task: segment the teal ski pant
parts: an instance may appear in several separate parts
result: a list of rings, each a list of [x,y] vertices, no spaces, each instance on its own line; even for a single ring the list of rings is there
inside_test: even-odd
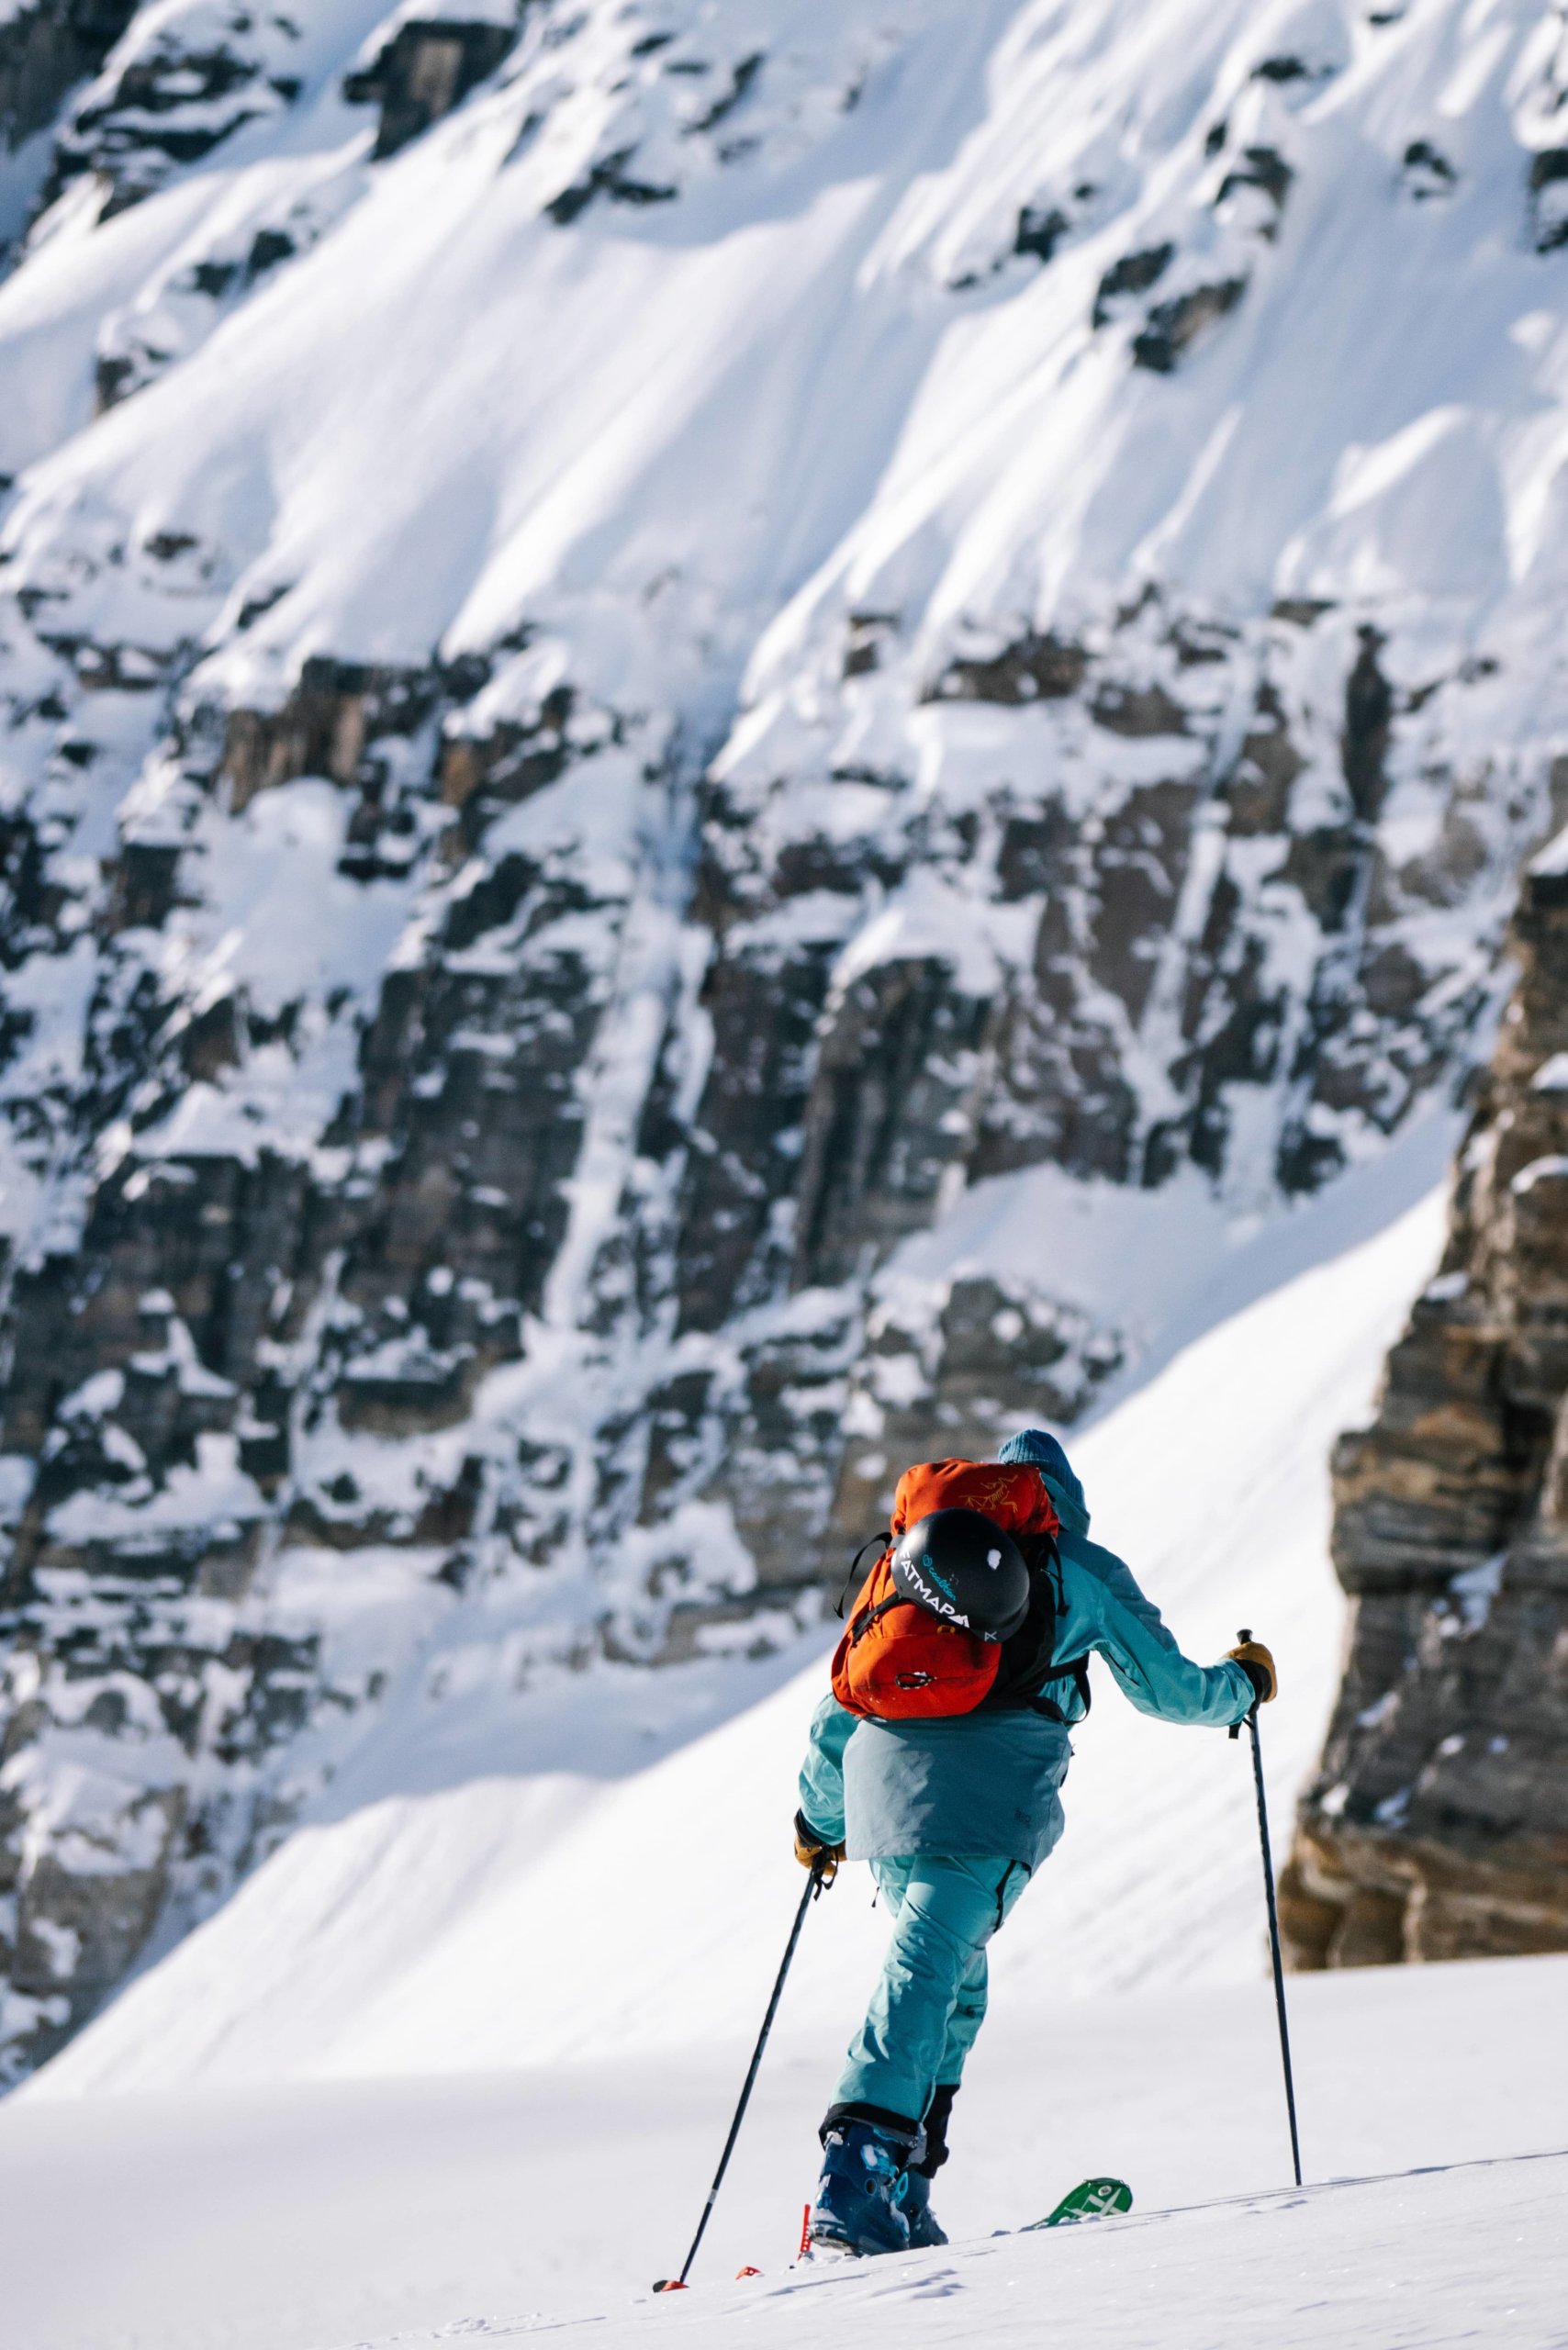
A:
[[[869,1866],[895,1925],[883,1968],[862,2025],[851,2042],[834,2104],[868,2105],[918,2123],[924,2120],[937,2086],[956,2087],[986,2011],[988,1979],[986,1946],[1030,1878],[1026,1863],[1002,1859],[919,1856],[873,1859]]]

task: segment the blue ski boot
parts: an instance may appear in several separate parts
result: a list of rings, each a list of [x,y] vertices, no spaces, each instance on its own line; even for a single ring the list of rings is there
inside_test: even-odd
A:
[[[809,2217],[808,2240],[812,2247],[858,2255],[902,2252],[910,2246],[910,2229],[899,2202],[904,2188],[903,2165],[913,2146],[913,2138],[860,2120],[832,2120],[823,2135],[824,2159],[815,2203]]]
[[[932,2179],[924,2170],[906,2170],[901,2184],[901,2208],[908,2227],[908,2242],[911,2249],[931,2248],[946,2244],[948,2240],[931,2210]]]

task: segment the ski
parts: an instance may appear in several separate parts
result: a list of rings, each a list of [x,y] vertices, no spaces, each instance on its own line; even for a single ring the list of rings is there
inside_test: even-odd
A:
[[[1133,2192],[1126,2182],[1110,2177],[1081,2181],[1044,2218],[1025,2225],[1019,2232],[1030,2232],[1047,2228],[1076,2225],[1125,2213],[1133,2207]],[[796,2264],[812,2260],[813,2252],[809,2234],[811,2208],[808,2204],[803,2214],[801,2238]],[[656,2292],[689,2288],[676,2280],[660,2280],[652,2288]],[[737,2272],[736,2282],[766,2273],[745,2266]]]
[[[1039,2229],[1079,2224],[1124,2213],[1130,2210],[1134,2199],[1131,2188],[1120,2179],[1103,2177],[1086,2180],[1071,2190],[1047,2216],[1027,2225],[1022,2232],[1033,2232]]]

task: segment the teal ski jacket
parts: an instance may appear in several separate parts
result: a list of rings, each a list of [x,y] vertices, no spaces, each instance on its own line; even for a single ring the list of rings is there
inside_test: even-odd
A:
[[[1052,1675],[1039,1690],[1065,1718],[1060,1722],[1025,1708],[988,1711],[942,1719],[883,1721],[852,1716],[829,1691],[816,1709],[799,1785],[803,1818],[824,1843],[846,1844],[848,1858],[995,1855],[1036,1867],[1052,1851],[1065,1825],[1059,1793],[1072,1751],[1067,1726],[1083,1718],[1084,1703],[1072,1675]],[[1250,1676],[1234,1661],[1205,1667],[1187,1659],[1121,1558],[1088,1539],[1090,1519],[1081,1487],[1056,1439],[1030,1431],[1014,1455],[1036,1460],[1062,1522],[1058,1542],[1063,1611],[1058,1617],[1053,1656],[1069,1661],[1092,1652],[1103,1656],[1120,1688],[1141,1712],[1174,1723],[1223,1728],[1243,1719],[1255,1700]]]

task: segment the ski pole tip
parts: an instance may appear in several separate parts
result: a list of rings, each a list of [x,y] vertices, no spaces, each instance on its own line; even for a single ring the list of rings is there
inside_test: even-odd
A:
[[[689,2286],[681,2280],[666,2278],[655,2281],[652,2288],[655,2293],[661,2293],[689,2289]]]

